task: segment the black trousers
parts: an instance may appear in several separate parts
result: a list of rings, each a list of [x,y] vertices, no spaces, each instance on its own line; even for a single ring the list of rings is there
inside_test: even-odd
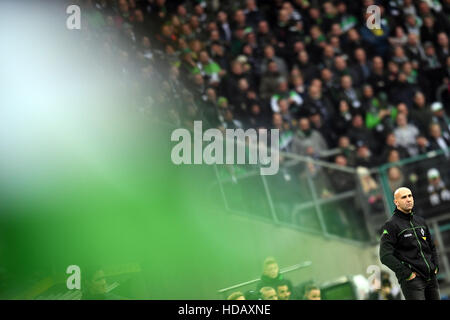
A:
[[[405,280],[401,282],[401,286],[402,292],[406,300],[440,300],[440,296],[438,284],[437,279],[435,275],[432,276],[430,280],[425,279],[417,275],[414,279],[409,281]]]

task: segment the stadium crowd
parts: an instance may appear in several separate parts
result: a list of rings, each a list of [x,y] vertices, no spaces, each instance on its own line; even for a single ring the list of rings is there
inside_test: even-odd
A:
[[[435,150],[443,150],[448,157],[450,145],[450,58],[449,53],[450,1],[423,0],[361,1],[331,0],[317,1],[297,0],[193,1],[173,0],[79,0],[82,10],[83,28],[88,40],[100,45],[102,61],[110,61],[126,80],[134,79],[135,98],[141,111],[178,126],[193,127],[193,120],[203,120],[204,127],[231,128],[276,128],[280,130],[280,150],[323,159],[342,166],[371,168]],[[436,167],[428,168],[422,174],[426,179],[439,174],[441,180],[424,192],[430,193],[430,203],[448,203],[448,162],[441,162]],[[399,184],[410,184],[410,173],[397,166],[388,171],[389,187],[394,188]],[[379,28],[369,28],[366,22],[371,18],[366,9],[371,5],[377,5],[381,14]],[[336,192],[346,189],[352,183],[336,174],[327,177]],[[331,149],[339,151],[325,158],[324,152]]]

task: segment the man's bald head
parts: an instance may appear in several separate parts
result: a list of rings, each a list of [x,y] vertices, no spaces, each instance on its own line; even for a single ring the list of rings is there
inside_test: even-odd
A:
[[[405,187],[401,187],[397,189],[396,189],[394,193],[394,198],[397,198],[398,197],[405,192],[411,192],[411,190],[409,188]]]
[[[405,187],[401,187],[394,191],[394,202],[397,208],[401,211],[405,213],[409,213],[411,212],[414,205],[414,201],[411,190],[409,188]]]

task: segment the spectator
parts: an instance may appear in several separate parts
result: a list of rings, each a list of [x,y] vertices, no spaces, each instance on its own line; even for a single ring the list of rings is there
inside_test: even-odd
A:
[[[364,47],[364,44],[359,33],[358,32],[355,28],[351,28],[347,33],[347,36],[345,40],[348,55],[351,56],[351,52],[352,54],[357,48]]]
[[[309,84],[311,80],[317,77],[318,77],[319,71],[315,64],[311,63],[310,58],[310,56],[307,50],[303,50],[299,52],[298,53],[297,57],[294,63],[294,68],[298,68],[300,70],[306,84]]]
[[[339,111],[333,125],[335,129],[336,134],[341,135],[343,135],[347,133],[348,129],[351,125],[352,121],[352,115],[347,101],[345,100],[340,100],[339,103]]]
[[[360,29],[361,37],[366,44],[376,55],[385,56],[387,53],[389,46],[388,38],[389,34],[389,27],[382,23],[379,28],[369,29],[365,23]],[[370,13],[365,13],[364,21],[368,20]]]
[[[311,162],[309,162],[304,165],[305,169],[301,172],[300,177],[300,182],[306,182],[307,179],[311,179],[315,187],[316,193],[320,198],[326,198],[330,197],[332,193],[331,186],[329,182],[329,178],[326,174],[324,168]],[[306,156],[317,159],[318,155],[313,147],[311,146],[306,149]],[[297,217],[299,225],[307,225],[315,222],[306,221],[312,217]],[[311,192],[306,187],[306,190],[301,190],[302,196],[309,200],[312,196]]]
[[[245,121],[247,118],[249,113],[250,105],[257,102],[257,97],[255,92],[250,88],[250,84],[246,78],[241,78],[238,82],[238,89],[234,96],[230,97],[230,101],[234,107],[234,111],[236,115],[241,121]]]
[[[271,287],[266,287],[263,287],[259,290],[261,297],[262,300],[278,300],[278,297],[275,289]]]
[[[239,9],[234,12],[234,19],[233,23],[232,28],[234,31],[239,30],[239,29],[242,30],[246,29],[247,26],[249,26],[246,19],[246,16],[243,10],[242,10]]]
[[[423,23],[420,29],[420,35],[421,41],[425,43],[428,42],[435,42],[435,38],[438,33],[442,31],[439,25],[437,25],[435,20],[433,16],[430,14],[431,15],[426,15],[423,20]]]
[[[433,150],[443,150],[447,158],[450,154],[450,150],[449,149],[450,145],[450,141],[443,136],[442,135],[442,131],[440,125],[437,123],[432,123],[430,126],[430,141],[429,139],[430,145],[430,149]]]
[[[299,127],[293,139],[292,144],[292,152],[301,155],[306,155],[306,151],[308,147],[314,147],[316,151],[320,153],[322,151],[328,148],[326,142],[320,133],[316,130],[311,128],[310,122],[308,118],[304,117],[299,119],[298,127]]]
[[[208,52],[204,50],[200,52],[199,59],[199,63],[198,61],[197,66],[203,76],[206,76],[210,84],[219,83],[220,81],[220,77],[224,76],[225,74],[224,70],[222,70],[220,66],[210,58]]]
[[[427,174],[428,182],[428,187],[427,187],[429,203],[432,208],[436,208],[447,209],[450,205],[450,191],[447,187],[445,182],[441,178],[439,171],[435,168],[433,168],[428,170]]]
[[[409,59],[406,54],[402,46],[398,45],[399,46],[395,46],[393,50],[393,55],[391,59],[391,61],[395,62],[396,64],[401,65],[407,62],[409,62]]]
[[[337,5],[337,9],[339,14],[340,24],[343,32],[346,32],[353,28],[357,25],[357,18],[349,13],[348,14],[347,5],[345,1],[339,1]]]
[[[125,298],[109,292],[108,288],[105,274],[104,270],[100,267],[92,267],[90,268],[85,268],[83,273],[82,282],[83,280],[82,286],[83,287],[81,300],[124,300]]]
[[[356,75],[355,80],[356,78],[355,85],[359,87],[360,86],[368,80],[371,74],[370,66],[368,61],[367,60],[366,51],[362,48],[357,48],[354,52],[354,56],[355,62],[352,73]]]
[[[376,182],[372,177],[369,170],[364,167],[357,167],[357,172],[363,196],[366,201],[366,203],[369,208],[369,213],[376,214],[384,211],[383,197],[379,190],[379,186]]]
[[[255,29],[260,21],[264,18],[258,7],[255,0],[246,0],[246,7],[243,12],[244,12],[246,19],[251,27]]]
[[[418,154],[420,155],[428,153],[430,151],[432,151],[431,146],[428,140],[425,135],[425,134],[420,133],[416,138],[416,142],[418,150]]]
[[[424,53],[421,65],[422,72],[424,72],[424,75],[428,81],[429,90],[439,87],[439,85],[443,78],[443,74],[441,71],[442,66],[439,58],[436,53],[435,46],[430,42],[424,43]],[[433,91],[429,92],[429,96],[431,96],[432,92]]]
[[[405,49],[406,53],[410,60],[411,61],[418,67],[419,62],[421,61],[424,56],[424,51],[419,39],[418,35],[415,33],[408,33],[407,39],[407,43]]]
[[[411,98],[417,90],[417,86],[415,84],[408,82],[408,78],[407,74],[403,72],[399,72],[398,74],[391,83],[391,87],[389,93],[390,101],[394,104],[405,102],[409,105],[413,103]]]
[[[279,130],[279,134],[280,138],[279,147],[281,151],[290,151],[291,149],[291,143],[293,139],[293,135],[294,135],[289,124],[284,122],[282,117],[280,113],[274,113],[272,117],[272,122],[273,126],[272,127]]]
[[[292,297],[292,288],[289,287],[290,283],[286,281],[282,281],[277,285],[276,290],[277,288],[277,295],[279,300],[293,300]]]
[[[370,76],[368,81],[374,90],[376,95],[377,95],[381,92],[386,92],[387,84],[388,84],[388,80],[386,72],[384,68],[384,64],[383,59],[379,56],[375,56],[372,60],[372,65],[371,76]]]
[[[407,15],[411,15],[415,16],[417,12],[416,8],[413,2],[413,0],[404,0],[403,6],[404,4],[404,8],[403,12],[405,16]]]
[[[303,78],[301,75],[292,75],[290,84],[293,90],[301,97],[306,93],[306,89]]]
[[[385,143],[385,147],[382,154],[381,154],[379,163],[383,163],[388,162],[388,157],[390,153],[392,150],[396,150],[398,152],[399,156],[400,159],[404,159],[409,157],[409,154],[406,148],[398,144],[397,141],[395,134],[391,132],[386,136]],[[416,140],[417,142],[417,137]]]
[[[281,99],[286,99],[289,107],[294,114],[298,114],[303,103],[303,100],[301,96],[297,94],[294,90],[289,90],[288,83],[285,79],[281,79],[278,83],[278,90],[271,98],[270,104],[273,112],[278,112],[279,110],[278,101]]]
[[[338,80],[340,81],[343,76],[348,75],[353,76],[352,74],[352,70],[348,66],[346,58],[344,56],[340,55],[341,56],[336,56],[334,59],[333,72],[336,78],[340,79]]]
[[[334,116],[334,110],[333,106],[331,102],[327,97],[323,96],[321,87],[317,85],[310,85],[308,90],[308,94],[306,96],[304,100],[304,106],[303,110],[300,114],[300,116],[307,116],[316,111],[320,113],[325,124],[329,125],[332,120]]]
[[[446,64],[446,60],[450,55],[450,48],[448,36],[445,32],[440,32],[437,36],[437,46],[436,51],[437,55],[439,58],[440,64],[444,66]]]
[[[393,163],[401,161],[400,160],[400,155],[398,151],[394,149],[395,150],[390,150],[388,154],[387,162],[389,163]]]
[[[373,140],[373,135],[364,125],[363,119],[361,114],[355,114],[352,119],[352,124],[348,131],[348,135],[352,144],[359,145],[363,144],[367,146],[374,151],[375,147],[375,143]]]
[[[244,295],[242,292],[238,291],[239,292],[234,292],[227,297],[227,300],[246,300],[245,296]]]
[[[264,47],[268,45],[272,45],[276,43],[276,39],[271,30],[268,21],[264,20],[263,20],[258,23],[257,35],[259,44],[259,47]]]
[[[400,300],[400,296],[396,294],[396,296],[392,294],[392,285],[389,279],[384,279],[381,281],[381,285],[380,289],[375,291],[371,292],[368,299],[371,300]]]
[[[409,110],[406,104],[402,102],[397,105],[397,113],[400,114],[404,114],[408,119],[409,117]]]
[[[338,142],[338,147],[341,155],[342,154],[347,160],[347,165],[351,167],[354,167],[356,159],[355,148],[351,143],[350,145],[350,139],[346,136],[344,135],[339,137]]]
[[[417,69],[414,69],[412,63],[408,61],[409,62],[405,62],[402,67],[402,73],[404,73],[406,77],[407,82],[414,85],[418,85],[418,74]],[[412,105],[412,103],[408,103],[408,105]]]
[[[264,262],[263,267],[263,274],[260,280],[257,284],[257,291],[259,291],[265,287],[270,287],[274,292],[270,291],[271,295],[276,297],[276,293],[275,289],[278,285],[278,284],[285,280],[283,275],[279,271],[279,267],[277,261],[272,257],[267,257]]]
[[[370,168],[374,167],[376,164],[376,160],[374,157],[372,152],[368,146],[362,142],[357,145],[355,164],[357,166],[361,166],[365,167]]]
[[[243,65],[240,61],[234,60],[231,64],[231,72],[226,74],[226,75],[221,83],[221,92],[228,98],[236,96],[239,90],[238,85],[240,79],[245,78],[249,81],[249,80],[246,76]]]
[[[369,85],[365,85],[363,89],[363,109],[366,113],[365,120],[366,127],[374,132],[374,135],[378,138],[384,137],[386,133],[394,129],[394,122],[398,112],[397,108],[391,106],[386,103],[386,100],[382,99],[374,95],[372,87]],[[385,95],[380,94],[381,96]]]
[[[344,75],[341,77],[340,86],[340,94],[338,95],[338,99],[341,100],[346,99],[349,104],[352,108],[355,111],[360,109],[361,107],[361,93],[357,90],[353,88],[352,82],[352,78],[348,75]]]
[[[314,285],[309,285],[305,287],[304,300],[321,300],[321,293],[320,288]]]
[[[392,167],[388,169],[388,183],[391,190],[393,192],[399,188],[399,187],[404,186],[405,180],[404,175],[400,168],[398,167]]]
[[[407,42],[407,36],[402,26],[400,25],[399,25],[395,27],[393,36],[388,38],[388,40],[392,46],[404,46]]]
[[[408,14],[407,16],[406,14],[404,25],[406,30],[408,34],[414,34],[418,36],[420,36],[420,30],[422,23],[422,21],[416,16],[412,14]]]
[[[399,285],[398,284],[392,286],[392,283],[390,273],[384,270],[383,269],[380,273],[380,277],[383,284],[383,281],[387,281],[391,283],[391,292],[392,296],[396,298],[396,300],[400,300],[402,296],[401,289]]]
[[[397,126],[394,131],[395,138],[399,146],[401,146],[406,149],[410,155],[415,156],[418,152],[416,144],[416,138],[419,133],[417,127],[412,124],[408,124],[406,116],[403,114],[398,114],[396,120]]]
[[[210,48],[211,58],[219,64],[220,68],[226,71],[230,69],[230,63],[224,47],[221,43],[217,42],[213,42],[212,44],[211,42]]]
[[[243,125],[241,121],[234,119],[234,115],[232,111],[233,110],[227,109],[226,108],[224,116],[224,120],[222,122],[222,126],[226,129],[243,129]]]
[[[335,78],[333,72],[328,68],[323,68],[321,71],[321,79],[323,87],[322,89],[323,95],[328,96],[332,104],[338,104],[337,96],[338,94],[338,86],[335,80]]]
[[[335,169],[331,169],[333,170],[329,170],[329,178],[332,186],[335,193],[341,193],[355,189],[355,180],[353,175],[347,172],[341,170]],[[347,158],[343,155],[337,155],[334,160],[335,164],[339,167],[343,167],[343,168],[347,167]]]
[[[313,110],[310,114],[309,120],[311,125],[313,129],[318,131],[322,136],[324,139],[326,143],[327,147],[333,148],[336,146],[336,142],[337,138],[335,133],[326,126],[322,118],[321,114],[317,109],[313,109]]]
[[[285,61],[282,58],[275,55],[275,50],[273,46],[271,45],[266,45],[264,48],[264,57],[261,64],[261,72],[263,73],[267,71],[268,65],[269,62],[273,61],[277,64],[278,68],[277,68],[281,75],[285,77],[287,77],[289,73],[288,68]]]
[[[432,115],[426,104],[426,99],[424,94],[420,91],[415,93],[413,107],[411,111],[411,120],[417,127],[421,132],[427,132],[432,119]]]
[[[260,95],[262,99],[270,99],[277,92],[279,84],[281,80],[281,75],[278,70],[278,66],[275,61],[271,61],[268,63],[268,67],[265,73],[262,75],[259,89]]]
[[[438,123],[440,125],[442,132],[442,136],[448,141],[450,141],[450,119],[446,114],[443,108],[443,106],[441,102],[433,102],[431,106],[431,110],[433,114],[432,118],[432,122],[434,123]]]
[[[246,124],[246,128],[267,128],[269,127],[268,123],[267,114],[264,113],[261,109],[260,104],[256,103],[252,103],[250,107],[250,110]]]
[[[288,101],[285,99],[281,99],[279,100],[278,101],[278,110],[283,119],[283,121],[288,123],[291,124],[292,124],[294,120],[294,116],[292,113],[292,112],[289,107]]]
[[[292,40],[293,34],[296,30],[296,22],[291,19],[290,13],[288,9],[283,9],[278,11],[278,20],[275,26],[274,30],[274,34],[278,42],[278,48],[284,51],[286,47]]]
[[[219,11],[217,15],[217,19],[219,27],[219,31],[221,39],[227,44],[231,43],[232,36],[232,32],[231,27],[228,20],[228,16],[226,12],[222,11]]]

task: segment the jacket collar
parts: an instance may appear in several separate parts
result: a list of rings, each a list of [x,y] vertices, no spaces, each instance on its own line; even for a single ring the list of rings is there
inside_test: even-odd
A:
[[[414,211],[410,211],[412,212],[409,214],[404,213],[397,208],[395,208],[394,213],[397,216],[401,218],[406,220],[410,220],[410,218],[414,215]]]

